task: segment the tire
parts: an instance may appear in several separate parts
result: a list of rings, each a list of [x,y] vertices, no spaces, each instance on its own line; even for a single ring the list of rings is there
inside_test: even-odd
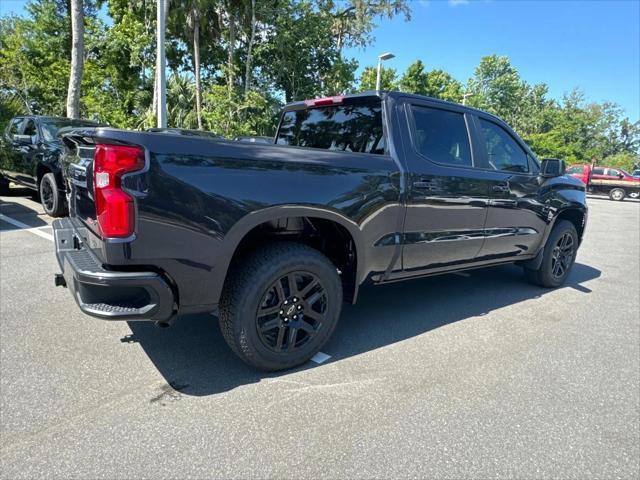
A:
[[[8,195],[10,190],[10,183],[6,178],[2,177],[0,177],[0,195]]]
[[[538,269],[525,269],[526,276],[530,282],[548,288],[556,288],[562,285],[568,276],[575,261],[578,245],[578,236],[574,225],[570,222],[566,220],[560,220],[554,227],[548,238],[543,251],[543,259]],[[562,262],[558,267],[558,261]]]
[[[59,188],[53,173],[47,173],[42,178],[38,186],[38,192],[41,204],[46,214],[52,217],[61,217],[67,214],[66,200]]]
[[[626,197],[626,193],[624,189],[618,188],[613,188],[609,193],[609,198],[614,201],[622,201]]]
[[[253,253],[231,270],[224,287],[219,306],[219,322],[221,331],[229,347],[247,364],[265,371],[275,371],[291,368],[304,363],[317,353],[333,333],[338,321],[342,305],[342,285],[335,266],[321,253],[303,244],[285,241],[270,244]],[[296,284],[294,289],[288,288],[291,283]]]

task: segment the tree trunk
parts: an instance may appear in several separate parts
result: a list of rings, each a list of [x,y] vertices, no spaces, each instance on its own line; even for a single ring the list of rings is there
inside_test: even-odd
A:
[[[67,113],[67,117],[76,118],[80,118],[80,94],[84,63],[84,21],[82,0],[71,0],[71,16],[72,38],[71,65],[66,106]]]
[[[228,86],[229,98],[231,101],[233,88],[234,80],[234,58],[235,36],[235,14],[230,11],[229,14],[229,33],[228,56],[227,64],[228,72]]]
[[[250,38],[247,50],[246,64],[245,77],[245,92],[244,90],[245,98],[250,88],[251,76],[252,51],[255,40],[256,27],[255,4],[255,0],[251,0],[251,31]]]
[[[201,86],[200,63],[199,21],[198,13],[195,18],[193,34],[194,50],[194,67],[196,90],[196,108],[198,129],[202,130],[201,105]]]

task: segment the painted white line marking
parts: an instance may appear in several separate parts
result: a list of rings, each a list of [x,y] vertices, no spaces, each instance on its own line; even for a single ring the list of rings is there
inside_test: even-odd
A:
[[[331,356],[322,352],[317,352],[311,359],[311,361],[316,362],[314,363],[320,364],[331,358]]]
[[[464,272],[453,272],[453,275],[456,275],[464,277],[471,277],[471,274]]]
[[[41,227],[32,227],[24,223],[7,216],[3,214],[0,214],[0,220],[4,221],[13,225],[21,229],[29,232],[53,242],[54,238],[52,234],[47,233],[40,230]]]

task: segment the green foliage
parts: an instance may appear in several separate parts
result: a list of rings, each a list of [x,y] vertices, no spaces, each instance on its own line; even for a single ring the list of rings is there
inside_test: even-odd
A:
[[[409,66],[399,81],[399,89],[404,92],[424,95],[444,100],[458,102],[462,101],[463,92],[463,88],[462,84],[445,71],[438,69],[425,72],[425,65],[419,60]]]
[[[168,126],[197,129],[196,98],[196,77],[200,76],[203,128],[226,136],[272,134],[283,102],[353,91],[375,90],[376,66],[366,67],[356,83],[357,61],[343,56],[344,47],[367,47],[378,20],[400,16],[409,19],[411,1],[402,0],[202,0],[171,0],[167,21],[166,41],[168,69],[167,90]],[[382,67],[381,89],[404,91],[471,105],[498,115],[514,127],[540,157],[559,157],[571,162],[593,162],[630,169],[640,161],[640,122],[627,119],[619,107],[607,102],[588,102],[582,92],[573,91],[559,101],[549,98],[547,84],[528,84],[506,56],[484,56],[465,85],[441,69],[428,70],[420,59],[399,74],[395,69]],[[153,93],[154,88],[156,3],[148,0],[83,0],[85,11],[85,66],[81,92],[81,115],[118,127],[139,128],[154,126]],[[30,0],[25,17],[0,17],[0,129],[15,114],[27,113],[64,115],[70,67],[71,31],[68,0]],[[108,25],[95,13],[98,5],[106,5],[112,24]]]
[[[606,165],[620,168],[627,171],[629,173],[636,169],[640,169],[640,155],[627,152],[622,152],[610,156],[606,158]]]
[[[377,71],[377,67],[366,67],[363,72],[359,80],[359,86],[358,91],[376,90]],[[395,69],[387,68],[383,66],[381,69],[381,90],[388,90],[390,91],[398,89],[398,77]]]
[[[245,96],[238,90],[233,90],[231,97],[226,86],[216,85],[206,90],[203,95],[204,105],[204,110],[203,114],[206,130],[231,138],[242,135],[273,135],[273,117],[279,110],[272,100],[253,90]]]

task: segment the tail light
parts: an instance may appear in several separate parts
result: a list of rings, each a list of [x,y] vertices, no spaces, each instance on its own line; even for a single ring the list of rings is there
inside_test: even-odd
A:
[[[135,220],[134,199],[121,188],[121,179],[124,174],[142,169],[144,165],[144,150],[140,147],[119,145],[97,144],[94,155],[94,192],[97,222],[101,233],[104,237],[112,237],[121,238],[130,236],[134,233]]]

